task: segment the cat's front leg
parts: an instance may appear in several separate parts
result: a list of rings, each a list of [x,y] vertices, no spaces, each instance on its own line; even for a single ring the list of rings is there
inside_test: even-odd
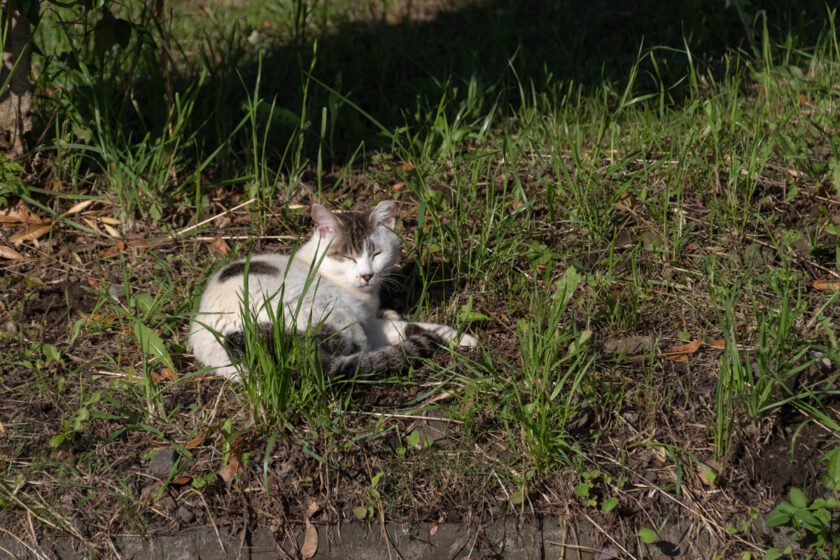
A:
[[[464,333],[459,336],[457,330],[449,326],[430,323],[416,322],[404,322],[408,325],[413,325],[434,333],[449,341],[454,343],[461,347],[468,348],[477,346],[478,340],[470,334]],[[405,327],[402,328],[404,332]]]
[[[430,323],[412,322],[401,320],[378,319],[368,322],[366,330],[371,341],[377,346],[395,345],[400,343],[407,338],[406,329],[411,325],[436,334],[447,341],[453,342],[462,347],[475,347],[479,341],[474,337],[465,333],[459,337],[457,330],[449,326]]]

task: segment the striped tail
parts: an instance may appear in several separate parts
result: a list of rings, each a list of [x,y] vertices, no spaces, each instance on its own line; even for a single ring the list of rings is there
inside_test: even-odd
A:
[[[444,341],[440,336],[433,332],[417,328],[412,334],[406,333],[408,335],[400,344],[366,351],[360,351],[346,355],[332,355],[325,358],[322,346],[322,361],[330,377],[340,377],[367,376],[401,371],[420,358],[429,358]]]

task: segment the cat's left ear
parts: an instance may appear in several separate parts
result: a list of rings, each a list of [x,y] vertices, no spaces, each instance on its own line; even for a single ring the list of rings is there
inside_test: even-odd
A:
[[[396,203],[393,201],[382,201],[377,205],[373,211],[372,216],[373,225],[383,224],[387,228],[392,230],[395,228],[396,208]]]
[[[328,209],[318,203],[312,205],[312,217],[316,225],[316,228],[322,238],[335,234],[339,227],[337,219]]]

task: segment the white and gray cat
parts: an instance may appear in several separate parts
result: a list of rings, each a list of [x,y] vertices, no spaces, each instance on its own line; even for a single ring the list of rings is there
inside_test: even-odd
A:
[[[455,329],[444,325],[404,321],[394,310],[380,310],[380,285],[399,259],[400,239],[394,232],[396,204],[392,201],[382,201],[375,208],[360,212],[333,213],[317,203],[312,206],[312,217],[316,226],[312,237],[292,255],[261,254],[238,260],[222,267],[209,279],[190,330],[190,342],[194,355],[202,364],[214,368],[213,373],[239,381],[238,369],[231,362],[231,348],[243,344],[243,321],[241,316],[246,262],[248,267],[248,299],[260,323],[270,332],[268,305],[277,317],[283,317],[287,327],[303,332],[313,325],[320,325],[319,332],[315,333],[325,371],[331,376],[380,373],[399,369],[413,356],[428,356],[440,342],[451,341],[463,347],[474,347],[478,340],[467,334],[458,335]]]

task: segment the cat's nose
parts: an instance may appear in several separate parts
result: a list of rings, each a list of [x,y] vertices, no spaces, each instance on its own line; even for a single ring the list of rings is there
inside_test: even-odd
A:
[[[365,280],[366,284],[367,282],[368,284],[373,276],[373,274],[368,273],[370,274],[361,274],[360,277]]]

